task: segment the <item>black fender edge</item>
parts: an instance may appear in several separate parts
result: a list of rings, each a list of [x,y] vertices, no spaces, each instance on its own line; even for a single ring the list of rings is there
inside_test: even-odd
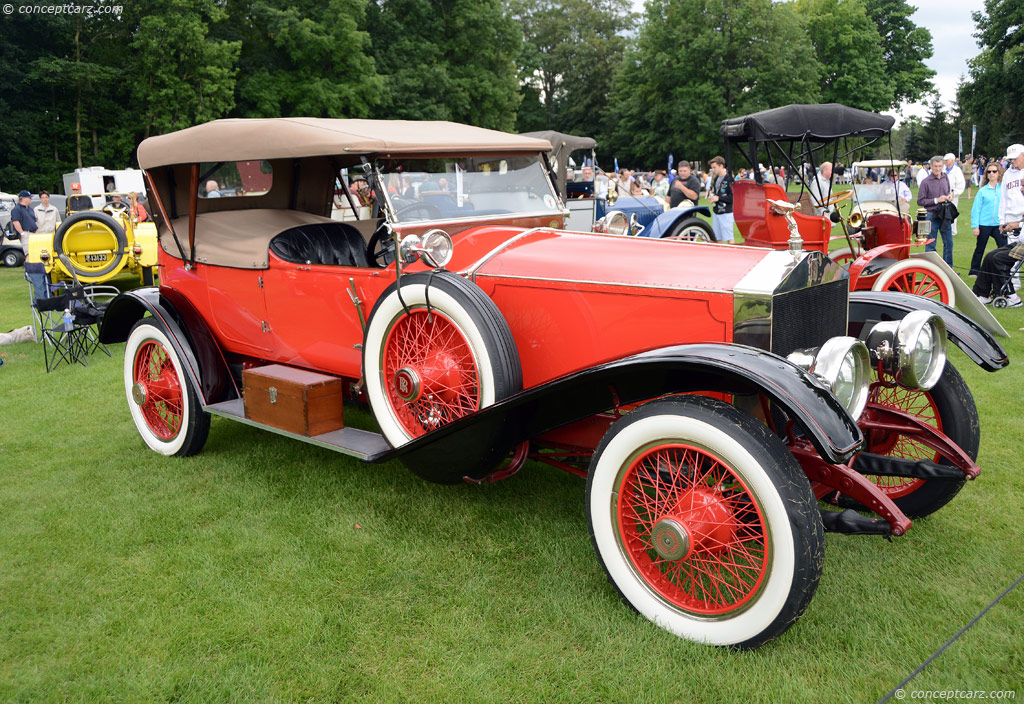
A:
[[[122,293],[112,300],[104,315],[99,337],[102,343],[116,343],[126,341],[134,324],[148,313],[158,320],[185,366],[187,374],[198,391],[204,406],[241,397],[221,350],[210,328],[188,300],[174,289],[163,288],[141,288]]]
[[[1009,365],[1007,353],[990,333],[960,311],[933,299],[905,293],[881,291],[852,291],[849,297],[849,335],[859,338],[864,325],[869,322],[899,320],[912,311],[925,310],[939,316],[946,325],[948,338],[973,361],[987,371],[996,371]]]
[[[670,394],[694,391],[718,391],[728,393],[762,393],[783,408],[804,432],[825,461],[836,464],[845,462],[862,448],[863,437],[856,422],[832,394],[807,373],[780,356],[758,349],[739,345],[702,343],[661,348],[593,367],[526,390],[421,437],[378,459],[398,458],[421,465],[458,463],[461,457],[481,457],[481,453],[507,452],[522,441],[621,405],[635,403]],[[491,447],[480,447],[477,438],[499,438]],[[466,475],[472,474],[472,467],[466,467]]]

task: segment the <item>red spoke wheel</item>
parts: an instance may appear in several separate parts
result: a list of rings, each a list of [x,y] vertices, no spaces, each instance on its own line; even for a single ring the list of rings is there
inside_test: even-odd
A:
[[[201,449],[207,437],[209,428],[209,415],[203,411],[198,396],[184,372],[184,367],[165,331],[149,317],[137,322],[129,336],[125,350],[124,372],[126,392],[133,420],[142,438],[151,449],[162,454],[184,456],[194,454]]]
[[[976,459],[980,441],[980,425],[976,407],[968,387],[952,364],[948,361],[938,383],[929,391],[911,390],[900,387],[888,388],[877,384],[873,386],[869,402],[899,410],[915,417],[943,433],[963,449],[972,459]],[[896,504],[908,517],[915,518],[933,513],[950,501],[964,485],[965,481],[942,481],[868,475]],[[868,451],[877,454],[910,459],[927,459],[940,464],[952,464],[912,437],[899,433],[869,429],[865,431]],[[843,504],[860,508],[859,504],[847,501]]]
[[[417,308],[395,322],[384,343],[383,366],[384,379],[392,381],[386,387],[391,410],[409,435],[416,437],[480,409],[480,389],[477,362],[466,336],[452,320],[440,312]]]
[[[848,247],[840,247],[829,252],[828,256],[837,263],[843,265],[848,265],[853,263],[863,252],[862,248],[858,245],[854,245],[856,249],[852,250]]]
[[[936,299],[948,305],[954,305],[955,299],[952,282],[946,274],[926,260],[910,259],[897,262],[880,273],[872,288],[876,291],[896,291]]]
[[[624,600],[650,620],[683,638],[719,645],[753,648],[780,635],[797,619],[812,598],[820,576],[824,545],[821,521],[810,486],[790,452],[762,423],[719,400],[689,395],[648,403],[617,421],[602,440],[594,456],[588,478],[587,508],[592,538],[601,563]]]
[[[768,564],[765,521],[750,491],[735,471],[701,448],[672,443],[653,447],[640,455],[625,471],[618,492],[618,530],[633,566],[666,600],[681,609],[696,614],[719,615],[740,608],[755,596],[764,580]]]
[[[369,317],[363,351],[363,368],[369,402],[383,436],[396,448],[493,404],[522,389],[522,373],[513,337],[497,306],[474,284],[447,271],[428,274],[409,274],[402,276],[400,294],[395,283],[383,293]],[[408,452],[402,459],[413,472],[431,481],[449,483],[486,476],[512,448],[500,436],[500,429],[473,430],[460,445],[461,457],[448,456],[422,460]]]
[[[180,430],[184,405],[182,390],[177,377],[177,371],[165,348],[155,341],[148,340],[139,347],[135,355],[133,392],[137,395],[136,401],[139,405],[144,419],[152,432],[163,440],[173,439]]]

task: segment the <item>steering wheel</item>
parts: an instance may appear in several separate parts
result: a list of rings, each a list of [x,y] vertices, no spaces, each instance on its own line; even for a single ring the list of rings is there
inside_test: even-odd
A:
[[[383,221],[380,226],[375,230],[367,245],[366,256],[368,261],[375,266],[379,268],[386,268],[395,258],[395,251],[394,242],[385,223]]]
[[[112,216],[117,216],[125,214],[130,210],[130,203],[125,201],[115,202],[111,201],[103,206],[102,211],[107,213]]]
[[[837,193],[834,193],[820,204],[820,207],[829,207],[853,197],[853,190],[851,189]]]
[[[427,216],[420,219],[440,219],[442,215],[441,211],[437,206],[430,203],[422,202],[417,202],[410,205],[396,209],[396,215],[399,219],[403,219],[410,214],[418,211],[422,212]]]

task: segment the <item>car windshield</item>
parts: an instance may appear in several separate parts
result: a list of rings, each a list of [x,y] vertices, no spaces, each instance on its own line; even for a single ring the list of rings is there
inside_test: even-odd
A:
[[[483,217],[490,215],[525,214],[554,214],[560,212],[561,206],[553,191],[539,157],[505,157],[479,158],[444,158],[425,160],[391,160],[380,163],[382,176],[399,222]]]
[[[887,183],[860,185],[855,185],[857,200],[862,202],[875,201],[885,202],[895,204],[897,199],[897,192],[895,183],[885,182]]]

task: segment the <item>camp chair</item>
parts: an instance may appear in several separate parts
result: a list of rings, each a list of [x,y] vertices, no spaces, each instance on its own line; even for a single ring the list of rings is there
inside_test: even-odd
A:
[[[75,323],[73,319],[65,321],[64,312],[71,309],[73,297],[71,292],[65,292],[51,297],[34,299],[33,306],[40,316],[39,339],[43,346],[47,374],[64,361],[70,365],[76,362],[88,366],[87,356],[88,325]]]
[[[94,284],[82,286],[66,254],[61,253],[58,256],[72,276],[74,285],[67,290],[71,298],[71,310],[74,323],[85,327],[85,350],[87,355],[99,349],[109,357],[110,353],[106,346],[99,340],[99,327],[110,301],[121,292],[115,286]]]

